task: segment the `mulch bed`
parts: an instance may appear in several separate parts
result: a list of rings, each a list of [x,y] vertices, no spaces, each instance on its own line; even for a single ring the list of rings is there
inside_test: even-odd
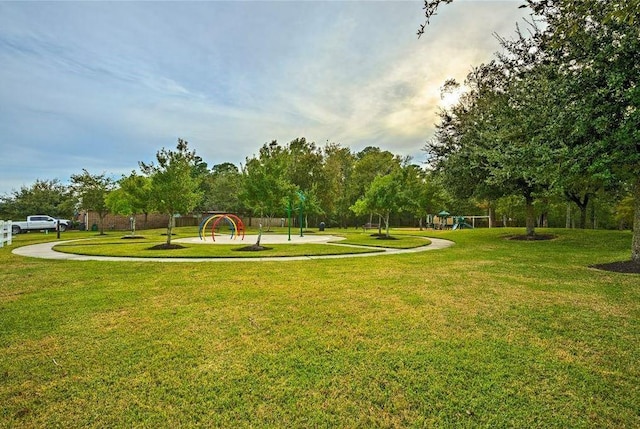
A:
[[[254,244],[254,245],[242,247],[243,248],[233,249],[235,251],[260,251],[269,250],[272,248],[261,246]]]
[[[630,261],[620,261],[622,262],[617,262],[602,264],[591,265],[590,268],[593,268],[601,270],[614,272],[621,273],[636,274],[640,274],[640,262]]]
[[[186,247],[178,244],[169,244],[163,243],[165,244],[159,244],[148,249],[151,250],[165,250],[182,249]]]
[[[516,235],[505,237],[510,240],[521,241],[539,241],[552,240],[556,238],[558,236],[551,234],[536,234],[532,236],[522,235]]]
[[[384,233],[378,234],[380,233],[376,233],[369,235],[379,240],[398,240],[398,237],[388,236]]]

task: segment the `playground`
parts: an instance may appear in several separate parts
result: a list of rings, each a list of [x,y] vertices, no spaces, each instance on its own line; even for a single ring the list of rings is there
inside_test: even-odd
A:
[[[215,214],[204,218],[200,223],[198,229],[198,240],[192,238],[176,240],[176,242],[204,244],[210,243],[225,244],[233,244],[240,240],[244,241],[246,228],[241,218],[233,214]],[[257,235],[247,237],[247,241],[251,242],[254,238],[266,244],[285,244],[324,243],[343,239],[343,237],[338,237],[327,235],[318,236],[310,235],[305,236],[301,228],[299,235],[293,234],[291,228],[288,228],[288,233],[286,236],[274,234],[266,235],[262,235],[262,228],[260,227]],[[220,225],[223,221],[229,228],[228,236],[220,232],[221,228]],[[291,218],[289,218],[289,225],[291,225]],[[210,227],[210,234],[206,231]]]
[[[492,226],[490,216],[464,215],[452,215],[444,209],[436,215],[427,215],[427,223],[428,227],[438,230],[445,230],[449,229],[453,230],[468,229],[473,229],[481,226],[491,228]]]

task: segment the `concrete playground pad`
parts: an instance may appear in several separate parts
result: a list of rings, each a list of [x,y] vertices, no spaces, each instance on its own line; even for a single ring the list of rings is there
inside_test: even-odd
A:
[[[284,234],[262,234],[261,239],[261,245],[276,244],[297,244],[324,243],[344,240],[344,237],[328,235],[323,235],[307,234],[302,237],[292,234],[289,241],[289,236]],[[228,234],[215,235],[215,239],[210,235],[205,235],[202,239],[198,237],[193,237],[174,239],[171,241],[177,243],[202,244],[222,244],[229,245],[242,244],[251,245],[256,243],[259,235],[255,235],[235,236],[233,237]]]
[[[405,249],[396,249],[388,248],[380,252],[350,254],[306,256],[272,257],[214,258],[172,258],[162,257],[150,258],[78,255],[58,252],[52,249],[56,244],[79,240],[71,240],[50,242],[24,246],[14,249],[12,253],[20,256],[47,259],[82,261],[100,261],[157,262],[179,263],[188,262],[196,263],[217,262],[257,262],[294,261],[347,258],[378,257],[382,255],[395,255],[437,250],[452,246],[453,242],[441,239],[429,238],[431,244],[417,248]],[[342,237],[321,235],[304,237],[297,237],[296,243],[311,242],[337,246],[366,247],[329,242],[331,240],[338,240]],[[290,243],[294,242],[294,238],[289,242],[287,235],[268,235],[274,240],[282,240],[268,242],[264,239],[268,236],[263,235],[260,243]],[[238,244],[244,242],[248,245],[255,244],[256,236],[246,236],[244,241],[239,238],[233,241],[228,235],[224,244]],[[186,240],[196,240],[203,244],[214,244],[210,236],[208,241],[203,241],[199,237],[178,239],[171,241]],[[216,243],[223,244],[224,237],[219,241],[216,235]]]

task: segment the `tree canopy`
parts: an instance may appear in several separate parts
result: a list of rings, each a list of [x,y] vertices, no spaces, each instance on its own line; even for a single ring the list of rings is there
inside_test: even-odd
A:
[[[598,0],[527,0],[526,4],[543,24],[532,29],[533,37],[503,43],[509,54],[495,63],[505,70],[502,83],[489,85],[493,90],[483,94],[471,91],[472,108],[482,106],[474,117],[469,116],[474,110],[460,107],[451,114],[444,114],[435,140],[448,151],[437,151],[433,143],[426,148],[438,160],[447,159],[448,166],[462,168],[461,159],[477,160],[479,180],[486,184],[516,179],[528,200],[526,187],[543,187],[529,191],[532,197],[546,189],[562,190],[566,196],[584,209],[589,199],[601,188],[615,189],[627,184],[635,198],[632,260],[640,262],[640,90],[638,86],[640,41],[640,8],[637,0],[614,0],[605,2]],[[425,24],[419,30],[420,35],[425,34],[425,27],[435,14],[439,6],[453,0],[425,1]],[[487,154],[486,147],[501,147],[494,157]],[[491,168],[493,162],[503,163],[497,171]],[[501,136],[507,145],[498,146]],[[451,129],[458,140],[452,141]]]
[[[71,218],[75,210],[75,200],[68,187],[63,185],[58,179],[48,180],[38,180],[30,186],[24,186],[8,195],[0,198],[0,215],[10,219],[23,219],[30,215],[37,214],[45,214],[56,217]]]
[[[201,175],[196,173],[196,167],[202,160],[196,156],[195,151],[189,150],[187,141],[178,138],[176,151],[163,148],[156,154],[157,164],[150,164],[140,163],[141,170],[150,178],[151,182],[149,191],[152,203],[156,210],[169,216],[167,231],[167,246],[171,246],[171,238],[174,219],[176,215],[190,213],[196,206],[202,197],[202,193],[200,189]]]
[[[104,233],[104,218],[109,212],[109,207],[106,202],[107,195],[113,190],[115,185],[113,180],[105,173],[99,174],[91,174],[84,168],[81,174],[71,175],[71,188],[79,201],[82,209],[94,211],[99,215],[99,231],[102,236]]]

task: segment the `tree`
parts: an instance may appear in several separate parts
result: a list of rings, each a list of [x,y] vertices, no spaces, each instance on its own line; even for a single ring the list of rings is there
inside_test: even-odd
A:
[[[210,173],[205,177],[202,187],[204,192],[204,196],[200,207],[206,211],[210,210],[221,211],[232,213],[239,213],[243,211],[244,207],[241,200],[242,184],[243,177],[239,169],[233,164],[227,162],[213,166]]]
[[[356,159],[350,179],[349,184],[349,195],[351,204],[354,204],[357,200],[363,196],[376,177],[390,174],[399,171],[401,167],[401,158],[388,151],[383,151],[379,148],[369,146],[364,149],[355,155]],[[373,212],[370,212],[370,224]]]
[[[586,17],[597,8],[603,11],[604,22],[611,23],[609,22],[623,23],[627,25],[633,25],[640,21],[639,13],[640,9],[640,0],[610,0],[606,1],[592,0],[588,1],[578,0],[526,0],[527,5],[520,5],[521,8],[529,6],[539,13],[542,12],[548,12],[545,16],[558,15],[563,15],[566,10],[571,10],[577,14]],[[444,4],[450,4],[454,0],[424,0],[423,11],[424,9],[425,22],[420,25],[417,33],[418,37],[422,36],[425,32],[425,28],[429,24],[432,17],[436,15],[439,7]],[[563,34],[570,36],[580,30],[581,21],[566,21],[563,27]]]
[[[539,42],[539,52],[544,52],[558,71],[558,79],[572,90],[565,92],[566,98],[562,104],[566,109],[561,124],[568,129],[570,139],[565,145],[578,159],[576,171],[585,177],[610,183],[631,182],[635,201],[631,259],[640,264],[640,142],[640,101],[637,78],[640,74],[640,62],[636,59],[640,48],[640,0],[527,0],[527,4],[545,23],[544,31],[536,36]],[[425,0],[425,22],[418,33],[423,35],[425,26],[441,4],[451,3],[451,0]]]
[[[532,238],[535,234],[535,219],[534,202],[537,197],[544,196],[552,187],[558,176],[557,149],[547,135],[546,131],[555,112],[553,106],[547,67],[534,64],[531,69],[521,67],[519,62],[508,58],[475,68],[465,82],[470,89],[457,105],[442,113],[435,138],[425,146],[432,164],[446,175],[448,184],[454,186],[458,194],[465,194],[482,199],[490,199],[513,194],[521,195],[525,199],[526,211],[526,235]],[[529,59],[520,57],[525,64]]]
[[[453,2],[453,0],[424,0],[424,4],[423,8],[425,17],[425,22],[422,24],[420,26],[417,33],[418,37],[420,37],[424,34],[426,26],[430,23],[431,18],[436,15],[438,8],[441,4],[448,4]]]
[[[616,214],[615,218],[618,223],[618,228],[621,229],[628,228],[633,226],[634,210],[634,197],[630,195],[627,195],[620,200],[617,205],[616,210]]]
[[[355,163],[355,157],[350,150],[335,143],[326,144],[323,149],[325,188],[318,192],[318,196],[325,211],[331,219],[344,228],[348,227],[349,218],[352,212],[348,209],[353,203],[350,198],[349,192]]]
[[[129,200],[128,196],[121,188],[117,188],[112,191],[106,196],[105,201],[110,213],[118,215],[130,216],[133,215],[133,209],[131,205],[131,201]],[[135,220],[131,226],[131,236],[135,235]]]
[[[128,176],[123,176],[118,182],[119,187],[108,194],[106,198],[106,203],[112,213],[129,216],[132,216],[131,229],[131,235],[135,237],[136,227],[136,214],[145,213],[145,225],[146,223],[146,217],[152,209],[151,200],[151,179],[147,177],[138,175],[134,171]]]
[[[379,215],[385,224],[385,234],[388,238],[390,235],[389,231],[390,227],[389,221],[391,213],[397,212],[404,206],[404,200],[402,174],[401,172],[396,172],[381,176],[375,177],[363,196],[357,200],[355,204],[351,206],[351,210],[357,215],[362,215],[372,213]]]
[[[84,168],[82,173],[71,176],[72,187],[73,191],[79,200],[82,208],[88,211],[93,211],[97,213],[99,218],[99,229],[100,235],[104,235],[104,218],[109,212],[109,208],[106,202],[106,197],[114,188],[114,181],[104,173],[97,175],[92,175]]]
[[[319,184],[322,178],[323,157],[321,149],[317,148],[314,142],[309,142],[303,137],[291,141],[287,146],[285,150],[289,159],[287,159],[287,172],[288,180],[297,186],[306,193]]]
[[[558,63],[564,80],[570,89],[567,93],[565,120],[571,139],[568,143],[571,152],[579,155],[583,162],[577,162],[583,176],[607,184],[630,183],[635,201],[631,259],[640,264],[640,93],[639,89],[640,63],[637,56],[640,51],[640,9],[637,1],[614,0],[606,2],[587,0],[580,2],[567,0],[563,2],[536,3],[531,5],[535,12],[545,17],[547,24],[542,45]]]
[[[322,189],[326,188],[326,178],[323,168],[323,155],[321,150],[317,148],[314,142],[309,142],[303,137],[291,141],[287,146],[286,150],[288,158],[286,162],[287,164],[287,180],[303,192],[306,197],[304,211],[304,222],[307,226],[309,216],[318,216],[325,213],[321,205],[321,199],[319,195]]]
[[[448,207],[452,207],[453,203],[451,196],[447,193],[443,178],[435,171],[431,170],[427,170],[424,184],[422,194],[420,198],[422,202],[424,213],[427,214],[433,215]]]
[[[29,187],[24,186],[18,191],[13,191],[11,195],[0,198],[0,214],[3,218],[16,219],[23,219],[30,215],[39,214],[47,214],[54,217],[71,218],[75,209],[75,201],[68,187],[60,183],[57,179],[49,180],[38,180]]]
[[[602,187],[587,180],[583,177],[577,177],[575,181],[568,183],[564,187],[564,194],[567,200],[574,203],[578,208],[580,212],[579,223],[579,228],[584,229],[586,228],[587,214],[587,210],[590,203],[601,188]]]
[[[271,219],[278,213],[284,212],[288,200],[293,199],[297,188],[287,179],[287,153],[275,140],[268,144],[264,144],[260,150],[258,157],[247,158],[244,172],[242,198],[243,202],[257,214],[268,218],[267,231],[271,226]]]
[[[155,209],[161,213],[168,215],[167,236],[166,248],[171,248],[171,240],[174,217],[179,214],[188,214],[195,208],[202,197],[202,193],[199,188],[201,175],[193,173],[199,158],[195,156],[195,151],[190,151],[186,140],[178,139],[177,147],[175,151],[162,148],[156,155],[157,164],[150,164],[140,163],[141,170],[151,179],[150,192],[151,200]]]
[[[130,175],[121,179],[119,183],[121,189],[127,194],[130,204],[132,213],[134,216],[141,213],[145,215],[143,228],[144,226],[146,229],[147,224],[148,214],[154,210],[151,189],[152,182],[149,177],[137,175],[134,170]],[[135,226],[135,216],[134,218],[134,228]]]
[[[433,193],[434,189],[428,175],[427,171],[415,164],[407,164],[402,168],[403,182],[402,190],[404,206],[403,210],[418,218],[420,230],[423,230],[423,220],[425,215],[429,214],[428,210],[432,205],[433,200],[435,199]],[[435,213],[432,210],[430,213]]]

